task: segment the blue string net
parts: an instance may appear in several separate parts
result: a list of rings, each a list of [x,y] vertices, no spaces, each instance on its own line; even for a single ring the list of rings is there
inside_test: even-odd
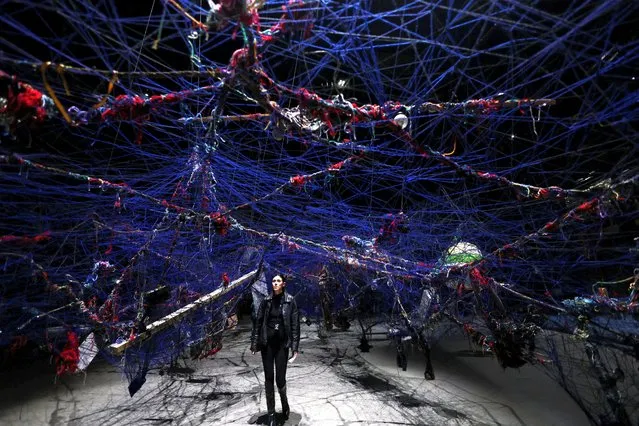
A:
[[[252,294],[259,299],[273,271],[284,272],[306,318],[329,328],[358,321],[365,333],[376,320],[396,325],[393,337],[411,333],[426,351],[453,323],[507,368],[532,363],[548,371],[583,407],[593,422],[629,424],[637,399],[635,377],[639,347],[637,332],[637,178],[638,174],[636,73],[639,45],[634,32],[639,7],[634,2],[392,1],[284,1],[234,0],[138,2],[20,1],[3,5],[0,104],[2,186],[0,343],[7,357],[30,342],[57,355],[59,372],[75,371],[80,343],[92,332],[98,349],[108,356],[116,345],[125,345],[131,393],[140,387],[147,370],[172,362],[187,349],[194,358],[209,356],[222,347],[222,333],[239,304]],[[223,293],[194,308],[194,303],[219,288]],[[149,333],[154,320],[167,326]],[[234,281],[257,268],[257,273],[241,282]],[[180,308],[187,313],[170,320]]]

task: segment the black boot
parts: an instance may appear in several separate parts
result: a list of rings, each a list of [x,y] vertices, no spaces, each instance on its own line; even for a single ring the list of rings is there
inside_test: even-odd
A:
[[[267,426],[277,426],[276,419],[275,420],[275,415],[274,413],[272,414],[268,414]]]
[[[267,402],[268,421],[267,426],[276,426],[275,415],[275,396],[273,387],[271,385],[269,390],[269,386],[266,386],[265,392],[266,404]]]
[[[286,390],[286,385],[283,387],[278,389],[280,395],[282,408],[282,412],[285,419],[288,420],[290,413],[290,408],[288,402]]]

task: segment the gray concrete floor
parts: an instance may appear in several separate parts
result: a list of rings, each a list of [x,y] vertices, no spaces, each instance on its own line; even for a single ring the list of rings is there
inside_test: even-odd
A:
[[[361,353],[356,347],[359,343],[356,331],[332,332],[327,339],[319,339],[315,327],[302,326],[301,355],[289,367],[287,378],[292,414],[286,425],[383,425],[391,424],[430,425],[588,425],[586,417],[562,389],[536,369],[527,367],[517,370],[502,370],[496,360],[473,351],[464,336],[451,336],[432,351],[436,380],[427,382],[423,377],[424,364],[421,352],[409,350],[408,368],[405,372],[395,366],[395,349],[389,341],[374,341],[370,353]],[[99,361],[90,366],[86,375],[65,376],[54,383],[54,366],[38,366],[4,373],[0,379],[0,425],[211,425],[260,423],[265,411],[261,358],[248,350],[249,324],[241,324],[224,339],[224,348],[213,358],[201,361],[184,361],[186,367],[182,373],[160,375],[157,370],[150,371],[142,389],[131,398],[128,394],[126,380],[118,368]]]

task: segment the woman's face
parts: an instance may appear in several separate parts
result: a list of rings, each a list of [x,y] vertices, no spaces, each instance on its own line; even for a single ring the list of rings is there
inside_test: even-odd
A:
[[[272,284],[273,292],[276,294],[280,294],[283,290],[286,284],[285,283],[280,275],[275,275],[272,280]]]

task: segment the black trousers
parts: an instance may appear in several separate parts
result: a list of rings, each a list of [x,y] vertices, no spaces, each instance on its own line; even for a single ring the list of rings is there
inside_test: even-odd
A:
[[[275,380],[278,388],[283,388],[286,384],[286,373],[289,349],[285,347],[285,342],[276,335],[269,338],[267,344],[261,349],[261,353],[265,376],[265,389],[274,391],[273,385]]]

